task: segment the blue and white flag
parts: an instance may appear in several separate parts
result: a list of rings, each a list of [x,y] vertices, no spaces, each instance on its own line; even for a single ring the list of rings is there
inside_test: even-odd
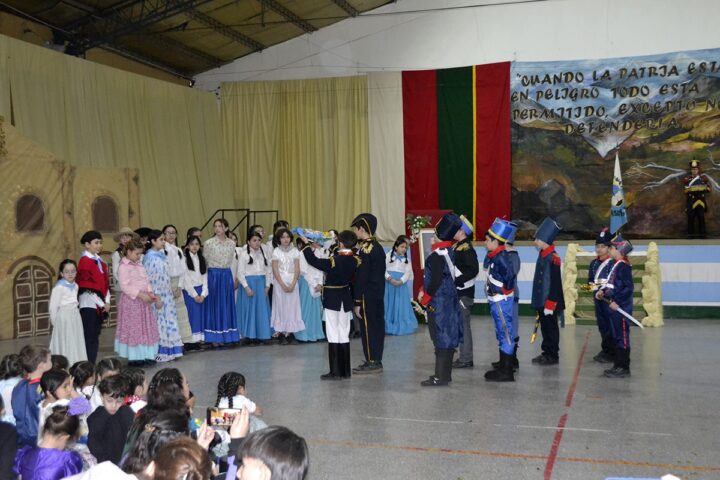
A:
[[[615,165],[612,186],[611,208],[610,231],[611,234],[615,234],[623,225],[627,223],[627,215],[624,196],[623,184],[621,174],[618,152],[616,151]]]

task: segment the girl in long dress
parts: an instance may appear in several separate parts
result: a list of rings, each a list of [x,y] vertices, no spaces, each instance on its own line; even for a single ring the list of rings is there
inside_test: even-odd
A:
[[[168,262],[168,269],[171,281],[171,285],[176,307],[178,323],[178,327],[183,344],[188,344],[193,341],[192,336],[188,313],[180,285],[180,280],[185,270],[185,260],[183,250],[177,246],[177,229],[174,225],[170,224],[164,226],[162,230],[165,240],[165,251]]]
[[[70,364],[80,361],[87,360],[86,346],[85,346],[82,320],[79,312],[78,295],[78,286],[75,282],[77,271],[77,265],[73,260],[64,259],[59,266],[59,279],[52,291],[49,306],[49,314],[53,329],[50,344],[51,353],[63,355],[68,358]]]
[[[171,361],[183,355],[183,345],[181,340],[177,322],[177,311],[175,305],[175,298],[172,291],[167,259],[164,252],[165,242],[163,233],[158,230],[152,230],[148,235],[145,254],[143,258],[143,264],[147,272],[153,293],[161,300],[160,307],[156,304],[152,307],[157,321],[159,337],[160,337],[158,353],[156,359],[159,362]]]
[[[277,245],[273,252],[272,261],[273,283],[273,300],[271,320],[271,325],[278,334],[280,344],[292,344],[297,343],[294,333],[305,329],[301,313],[299,290],[297,286],[300,273],[299,251],[292,245],[293,235],[287,228],[281,228],[275,232],[274,241]]]
[[[323,320],[323,310],[321,296],[321,290],[324,280],[324,273],[309,264],[305,258],[301,253],[299,256],[301,274],[298,281],[302,319],[305,325],[305,329],[295,334],[296,339],[302,342],[314,342],[325,338],[322,322]],[[301,240],[297,241],[301,243],[298,248],[302,245]]]
[[[409,245],[409,240],[401,234],[396,240],[392,249],[386,256],[386,280],[384,301],[385,313],[386,333],[392,335],[407,335],[415,332],[418,325],[411,303],[412,295],[411,287],[413,277],[412,266],[407,257],[407,252]]]
[[[132,240],[126,245],[124,255],[118,267],[118,274],[120,293],[118,301],[118,318],[115,339],[115,352],[120,356],[128,359],[131,366],[140,365],[154,362],[158,353],[159,339],[158,325],[151,305],[162,309],[162,300],[154,294],[146,270],[141,261],[142,252],[144,248],[142,243],[138,240]]]
[[[215,235],[205,243],[203,251],[208,266],[208,283],[209,295],[207,299],[206,324],[203,332],[206,343],[212,343],[216,348],[222,344],[235,343],[239,341],[235,303],[235,282],[233,276],[233,269],[236,252],[236,245],[234,241],[228,238],[226,232],[230,226],[224,218],[215,220],[213,224]]]
[[[207,264],[202,252],[202,246],[200,238],[196,236],[191,236],[184,247],[185,253],[185,267],[181,282],[185,303],[188,313],[192,336],[191,343],[186,345],[186,349],[193,350],[199,350],[204,339],[204,327],[206,320],[207,305],[206,300],[209,294],[208,283]]]
[[[272,334],[270,326],[270,306],[268,298],[268,293],[271,283],[271,272],[270,261],[267,257],[261,243],[263,237],[257,232],[253,232],[248,235],[247,245],[241,249],[238,261],[238,271],[237,278],[240,285],[238,289],[237,302],[238,327],[244,343],[261,343],[270,339]]]

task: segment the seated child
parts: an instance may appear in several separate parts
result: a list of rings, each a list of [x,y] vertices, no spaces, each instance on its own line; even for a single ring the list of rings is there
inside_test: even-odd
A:
[[[274,426],[249,434],[243,443],[238,453],[238,458],[241,462],[237,475],[238,480],[249,480],[259,478],[274,480],[302,480],[306,478],[309,465],[309,454],[307,445],[304,439],[285,427],[279,426]]]
[[[40,381],[43,374],[51,369],[51,356],[48,348],[36,345],[27,345],[20,350],[20,362],[27,376],[17,384],[13,390],[11,403],[16,422],[19,447],[25,445],[34,447],[37,443],[39,419],[39,404],[42,399],[40,387]]]
[[[118,358],[108,357],[97,362],[96,367],[95,383],[90,400],[92,411],[94,411],[97,407],[102,405],[102,397],[97,387],[100,381],[110,376],[119,374],[122,367],[120,360]]]
[[[54,407],[61,403],[67,406],[67,401],[78,395],[73,389],[72,384],[72,378],[68,372],[64,370],[52,369],[42,375],[40,383],[40,387],[44,398],[40,404],[39,409],[38,434],[38,441],[42,436],[42,430],[46,419],[52,412]]]
[[[1,421],[15,425],[15,418],[13,414],[11,401],[12,397],[12,392],[15,387],[22,379],[23,370],[17,354],[10,354],[4,356],[0,362],[0,394],[5,406],[5,412],[0,418]]]
[[[93,393],[95,386],[95,378],[96,374],[95,365],[89,361],[79,361],[71,366],[69,372],[73,379],[73,386],[76,392],[82,395],[89,400]]]
[[[119,465],[127,436],[134,419],[135,412],[124,403],[128,389],[128,380],[122,375],[115,375],[106,378],[99,383],[98,388],[102,396],[102,403],[88,418],[88,425],[89,429],[88,444],[90,451],[96,458],[98,462],[109,461]]]
[[[147,405],[145,398],[147,390],[147,385],[144,370],[138,367],[126,367],[121,370],[121,375],[128,381],[128,389],[125,400],[125,404],[129,407],[136,413],[138,412]]]
[[[9,479],[14,478],[13,468],[13,464],[17,448],[17,435],[14,425],[0,420],[0,478],[5,479]],[[4,402],[2,396],[0,396],[0,419],[4,413]]]
[[[68,371],[70,366],[68,358],[63,355],[53,354],[51,357],[52,368],[62,370]]]
[[[256,417],[263,414],[263,409],[258,405],[246,397],[245,377],[241,374],[236,372],[228,372],[221,377],[218,383],[218,394],[215,406],[219,408],[239,409],[246,408],[251,415],[250,420],[250,431],[253,432],[267,427],[265,422]]]
[[[77,437],[80,424],[79,418],[75,415],[71,415],[69,406],[56,406],[46,420],[41,439],[37,447],[24,445],[16,454],[14,469],[15,474],[20,475],[25,480],[61,479],[81,472],[83,467],[83,461],[79,453],[67,449],[68,445],[72,443]]]

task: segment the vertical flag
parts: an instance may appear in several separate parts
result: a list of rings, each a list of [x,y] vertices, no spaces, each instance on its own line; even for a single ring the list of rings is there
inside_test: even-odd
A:
[[[611,234],[615,234],[623,225],[627,223],[627,214],[625,205],[623,185],[622,181],[618,151],[616,151],[616,154],[612,187],[611,208],[610,231]]]

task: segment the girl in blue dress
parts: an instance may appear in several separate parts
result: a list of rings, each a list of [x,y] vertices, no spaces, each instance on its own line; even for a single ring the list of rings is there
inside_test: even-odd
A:
[[[163,232],[153,229],[148,235],[145,254],[142,261],[148,276],[153,293],[161,300],[160,304],[154,303],[152,308],[156,318],[160,340],[156,361],[161,362],[171,361],[183,355],[183,344],[180,336],[174,295],[172,290],[167,258],[164,251],[165,243]]]
[[[240,249],[238,260],[237,277],[239,284],[237,296],[237,308],[238,328],[244,344],[255,343],[263,343],[271,338],[270,318],[271,314],[268,294],[271,283],[271,272],[270,260],[267,256],[262,245],[262,235],[258,232],[250,230],[247,240],[247,245]]]
[[[385,307],[385,313],[386,333],[392,335],[406,335],[414,333],[418,325],[411,303],[412,295],[411,287],[413,278],[412,266],[407,257],[407,252],[409,245],[409,239],[401,234],[396,240],[391,251],[386,256],[386,272],[385,277],[386,281],[384,301]]]
[[[233,278],[236,265],[236,243],[227,236],[229,225],[226,219],[220,218],[214,221],[213,228],[215,236],[206,241],[203,250],[207,265],[209,294],[207,300],[204,333],[205,343],[211,343],[215,348],[225,344],[237,343],[239,339],[239,334],[237,326],[237,315],[235,303],[235,291],[237,280]]]
[[[324,273],[308,264],[304,256],[302,254],[299,258],[301,275],[298,281],[301,307],[301,315],[305,325],[305,329],[296,333],[295,336],[298,341],[305,342],[314,342],[325,338],[322,325],[323,317],[323,313],[321,295],[321,289],[324,282]],[[304,245],[300,239],[298,239],[298,248],[302,249]]]

